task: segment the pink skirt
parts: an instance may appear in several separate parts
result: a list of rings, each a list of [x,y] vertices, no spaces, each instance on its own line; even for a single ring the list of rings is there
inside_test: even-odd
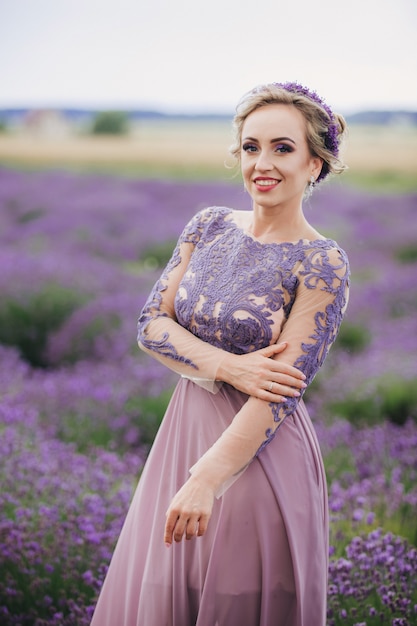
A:
[[[293,415],[287,418],[271,442],[220,499],[216,500],[207,533],[202,537],[165,547],[163,537],[166,511],[172,498],[188,477],[190,468],[221,434],[248,397],[226,384],[214,395],[186,379],[180,379],[148,458],[119,539],[96,607],[91,626],[324,626],[326,622],[326,606],[328,559],[328,518],[326,481],[318,440],[302,400]]]

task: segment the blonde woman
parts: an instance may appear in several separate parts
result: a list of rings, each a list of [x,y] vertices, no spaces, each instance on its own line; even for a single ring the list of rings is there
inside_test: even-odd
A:
[[[302,199],[324,178],[345,169],[338,152],[346,124],[315,92],[295,83],[273,83],[255,88],[239,101],[234,122],[235,140],[231,153],[239,160],[244,183],[253,203],[251,212],[216,206],[200,211],[185,227],[172,258],[152,292],[140,316],[138,337],[141,348],[181,375],[147,461],[111,563],[92,622],[96,626],[325,626],[328,550],[328,517],[325,473],[315,432],[301,395],[317,373],[337,335],[347,303],[349,270],[346,255],[336,242],[321,235],[305,218]]]

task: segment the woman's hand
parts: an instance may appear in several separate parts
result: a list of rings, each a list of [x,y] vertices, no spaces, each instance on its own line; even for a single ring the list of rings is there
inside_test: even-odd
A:
[[[192,475],[174,497],[166,513],[166,522],[164,536],[165,545],[170,546],[173,540],[180,542],[184,537],[189,540],[196,536],[202,536],[206,531],[211,514],[214,500],[214,492],[210,485],[203,482],[193,476]]]
[[[257,351],[242,355],[229,354],[222,360],[217,374],[218,379],[228,383],[237,389],[247,394],[268,402],[284,402],[289,397],[296,397],[300,396],[299,390],[306,387],[304,374],[297,368],[276,360],[271,357],[284,351],[288,344],[284,342],[266,347]]]

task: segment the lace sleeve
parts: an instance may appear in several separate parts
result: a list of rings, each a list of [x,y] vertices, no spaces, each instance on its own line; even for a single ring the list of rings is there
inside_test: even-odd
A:
[[[137,337],[140,348],[150,354],[172,370],[195,381],[213,392],[217,391],[219,384],[214,383],[220,359],[222,355],[222,350],[203,341],[184,328],[177,322],[174,305],[175,296],[194,249],[200,242],[206,226],[213,218],[213,209],[206,209],[196,214],[187,225],[180,237],[170,260],[160,278],[154,286],[143,308],[138,321],[138,333]]]
[[[306,377],[306,384],[310,384],[324,362],[331,346],[337,337],[348,301],[349,287],[349,264],[345,253],[338,248],[312,250],[306,257],[298,272],[298,285],[294,301],[287,319],[282,329],[279,340],[288,342],[288,347],[284,354],[276,357],[290,363],[302,371]],[[269,405],[272,411],[274,423],[266,432],[267,439],[260,447],[258,454],[268,443],[287,416],[293,413],[300,398],[289,398],[284,404],[273,403]]]

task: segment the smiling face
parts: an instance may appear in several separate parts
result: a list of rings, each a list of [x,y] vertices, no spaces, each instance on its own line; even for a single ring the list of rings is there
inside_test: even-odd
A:
[[[248,115],[242,127],[241,148],[241,169],[246,189],[250,193],[255,205],[272,208],[276,206],[299,208],[307,185],[312,177],[317,178],[321,170],[322,162],[320,158],[311,156],[306,139],[306,124],[303,114],[292,105],[282,104],[271,104],[260,107]]]

